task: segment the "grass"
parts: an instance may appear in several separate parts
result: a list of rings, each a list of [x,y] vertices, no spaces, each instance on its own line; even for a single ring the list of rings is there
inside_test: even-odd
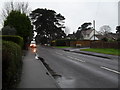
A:
[[[57,48],[71,48],[68,46],[54,46]]]
[[[106,54],[116,55],[120,55],[120,49],[114,49],[108,48],[110,49],[106,48],[91,48],[89,49],[81,49],[81,51],[87,51],[99,53]]]

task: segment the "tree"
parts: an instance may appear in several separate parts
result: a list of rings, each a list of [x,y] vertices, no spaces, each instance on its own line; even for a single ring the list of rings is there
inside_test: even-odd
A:
[[[68,34],[70,33],[70,28],[66,26],[65,29],[65,33]]]
[[[117,41],[120,41],[120,26],[117,26],[116,29],[117,31],[116,32],[118,35]]]
[[[10,13],[12,11],[18,11],[27,15],[28,15],[30,11],[29,4],[26,2],[14,2],[10,1],[12,2],[5,2],[4,4],[4,8],[2,10],[2,14],[1,14],[3,21],[4,24],[4,21]]]
[[[65,37],[66,35],[64,31],[62,30],[65,28],[64,25],[64,20],[65,20],[64,16],[60,15],[62,14],[58,14],[53,10],[41,9],[37,8],[39,9],[36,9],[33,11],[32,12],[30,15],[31,17],[31,21],[32,19],[34,26],[35,24],[36,31],[38,35],[36,36],[39,36],[39,40],[41,40],[41,43],[46,38],[47,40],[47,42],[49,42],[56,39],[60,39]],[[43,38],[44,38],[44,39],[40,39]]]
[[[7,26],[14,27],[15,28],[17,32],[16,35],[18,35],[22,37],[23,37],[25,45],[26,43],[32,34],[32,28],[30,20],[28,17],[28,16],[25,15],[25,14],[18,11],[11,11],[9,15],[4,22],[4,27]]]
[[[76,39],[78,39],[82,40],[83,38],[83,34],[82,36],[81,30],[77,30],[77,32],[75,34]]]
[[[120,26],[117,26],[116,29],[117,30],[116,33],[120,34]]]
[[[28,15],[30,11],[29,4],[26,2],[16,2],[10,1],[12,2],[5,2],[4,7],[4,9],[2,11],[3,18],[4,16],[5,18],[9,15],[11,11],[18,11],[27,15]]]
[[[109,32],[110,34],[111,28],[109,25],[102,25],[104,26],[100,27],[100,31],[99,32],[103,35],[107,35]]]
[[[16,33],[17,33],[15,28],[14,27],[6,26],[2,28],[2,35],[16,35]]]
[[[85,23],[80,26],[82,27],[78,27],[78,30],[88,30],[92,28],[93,27],[89,27],[93,24],[90,22],[86,23],[88,22]]]

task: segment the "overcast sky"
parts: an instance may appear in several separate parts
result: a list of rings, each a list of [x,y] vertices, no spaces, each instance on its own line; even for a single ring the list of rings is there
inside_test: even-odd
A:
[[[112,28],[112,32],[113,32],[117,31],[115,29],[118,24],[118,2],[119,0],[20,0],[25,2],[27,1],[29,4],[31,8],[31,10],[33,10],[39,8],[44,8],[51,9],[56,11],[56,13],[60,13],[66,18],[65,21],[65,26],[66,26],[70,29],[69,33],[72,33],[73,31],[77,31],[77,28],[82,24],[86,22],[90,22],[92,23],[94,19],[96,22],[96,30],[99,31],[99,28],[104,25],[108,25]],[[3,8],[4,2],[5,1],[3,0],[2,1],[0,5],[0,10],[2,6]],[[21,1],[19,0],[11,0],[14,1]],[[6,1],[12,1],[10,0],[5,0]]]

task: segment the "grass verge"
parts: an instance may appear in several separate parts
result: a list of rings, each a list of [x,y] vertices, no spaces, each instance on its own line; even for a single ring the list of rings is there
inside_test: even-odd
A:
[[[87,51],[99,53],[105,54],[116,55],[120,55],[120,49],[116,49],[106,48],[91,48],[89,49],[81,49],[81,51]]]

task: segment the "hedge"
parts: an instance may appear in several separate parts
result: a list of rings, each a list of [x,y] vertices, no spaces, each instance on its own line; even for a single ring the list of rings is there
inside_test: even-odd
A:
[[[7,41],[3,41],[2,44],[2,87],[3,89],[14,88],[16,87],[18,82],[20,81],[20,77],[22,68],[22,54],[21,47],[17,44],[13,42]]]
[[[52,44],[51,42],[51,45],[56,46],[70,46],[70,41],[77,41],[73,39],[57,39],[59,40],[55,40]]]
[[[21,46],[22,49],[23,45],[23,38],[19,36],[13,35],[0,35],[0,38],[2,38],[2,40],[15,42],[16,43]]]

